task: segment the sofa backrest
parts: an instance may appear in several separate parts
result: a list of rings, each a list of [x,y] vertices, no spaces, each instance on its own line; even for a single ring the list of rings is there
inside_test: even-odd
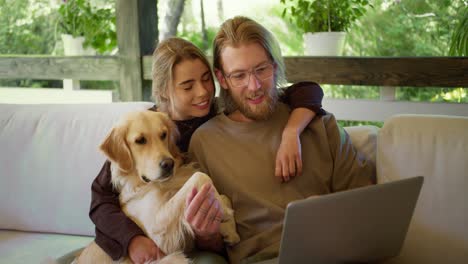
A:
[[[94,235],[94,226],[88,216],[91,194],[91,184],[105,161],[104,155],[99,152],[98,147],[113,125],[121,115],[132,110],[142,110],[153,106],[148,102],[138,102],[136,103],[122,103],[83,105],[20,105],[0,104],[0,229],[10,229],[26,231],[49,232],[84,235]]]
[[[385,122],[379,133],[377,144],[377,170],[378,182],[386,182],[420,175],[424,176],[424,183],[410,227],[401,256],[393,260],[396,263],[468,263],[468,117],[408,115],[394,116]]]
[[[48,232],[83,235],[94,235],[94,226],[88,216],[91,194],[91,184],[101,168],[106,157],[97,150],[99,145],[115,123],[123,114],[132,110],[140,110],[150,108],[153,103],[140,102],[133,103],[50,105],[24,105],[0,104],[0,229],[8,229],[39,232]],[[371,126],[363,127],[346,127],[354,145],[369,158],[375,160],[377,128]]]
[[[377,143],[377,139],[379,128],[375,126],[371,125],[365,125],[361,126],[352,126],[344,128],[349,135],[352,143],[356,150],[360,152],[365,158],[369,160],[375,164],[376,162]]]

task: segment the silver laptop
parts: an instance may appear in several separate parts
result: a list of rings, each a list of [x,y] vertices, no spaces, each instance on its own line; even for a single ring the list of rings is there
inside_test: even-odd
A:
[[[349,190],[292,202],[287,207],[279,254],[278,258],[258,263],[264,264],[275,263],[283,264],[336,263],[354,263],[371,262],[386,259],[398,255],[402,247],[423,182],[423,176]]]

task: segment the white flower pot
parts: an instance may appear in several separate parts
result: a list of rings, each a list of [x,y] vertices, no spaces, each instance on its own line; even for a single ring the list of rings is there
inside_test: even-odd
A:
[[[310,56],[340,56],[342,53],[346,32],[318,32],[314,33],[304,33],[305,55]]]
[[[64,50],[64,54],[67,55],[72,56],[87,55],[91,55],[91,56],[96,54],[96,51],[92,48],[89,47],[85,48],[83,47],[84,37],[73,37],[72,35],[66,34],[61,34],[61,37],[63,42]]]
[[[67,34],[61,34],[64,50],[64,54],[67,56],[72,56],[89,55],[91,56],[96,55],[96,51],[91,48],[83,48],[84,37],[76,37],[76,38],[71,35]],[[64,90],[77,90],[81,89],[79,80],[69,79],[63,79],[63,86]]]

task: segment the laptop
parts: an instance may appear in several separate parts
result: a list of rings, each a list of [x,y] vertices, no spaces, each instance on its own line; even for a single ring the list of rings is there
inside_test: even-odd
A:
[[[292,202],[287,207],[279,254],[278,258],[260,262],[258,264],[278,264],[342,263],[362,263],[382,260],[398,255],[403,245],[406,235],[423,182],[423,176],[411,178],[339,192]]]

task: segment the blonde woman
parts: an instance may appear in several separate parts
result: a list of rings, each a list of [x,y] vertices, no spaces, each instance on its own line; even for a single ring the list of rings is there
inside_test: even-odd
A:
[[[178,128],[181,135],[178,145],[181,151],[186,152],[193,132],[205,122],[216,115],[221,108],[215,95],[215,86],[211,67],[206,57],[200,49],[190,42],[180,38],[170,38],[160,43],[153,54],[153,95],[157,105],[149,110],[167,112]],[[92,184],[92,199],[90,213],[90,217],[96,226],[96,243],[115,260],[127,255],[136,263],[143,263],[160,258],[164,254],[153,241],[146,237],[141,229],[124,214],[119,205],[118,195],[113,189],[110,183],[111,175],[110,164],[108,160]],[[300,174],[302,167],[299,137],[303,127],[317,114],[322,114],[321,103],[323,95],[322,89],[317,84],[304,82],[292,85],[283,90],[280,99],[291,106],[293,110],[290,120],[284,129],[281,144],[277,152],[276,175],[279,180],[287,181],[296,174]],[[217,238],[219,225],[213,224],[206,213],[201,213],[198,209],[205,204],[210,203],[207,198],[208,188],[203,188],[197,192],[195,189],[187,199],[186,218],[195,232],[197,248],[201,250],[217,252],[223,254],[224,247]],[[208,253],[201,253],[194,257],[196,263],[225,263],[225,259],[217,255]],[[263,69],[257,67],[250,72],[252,81],[258,81],[259,75]]]

